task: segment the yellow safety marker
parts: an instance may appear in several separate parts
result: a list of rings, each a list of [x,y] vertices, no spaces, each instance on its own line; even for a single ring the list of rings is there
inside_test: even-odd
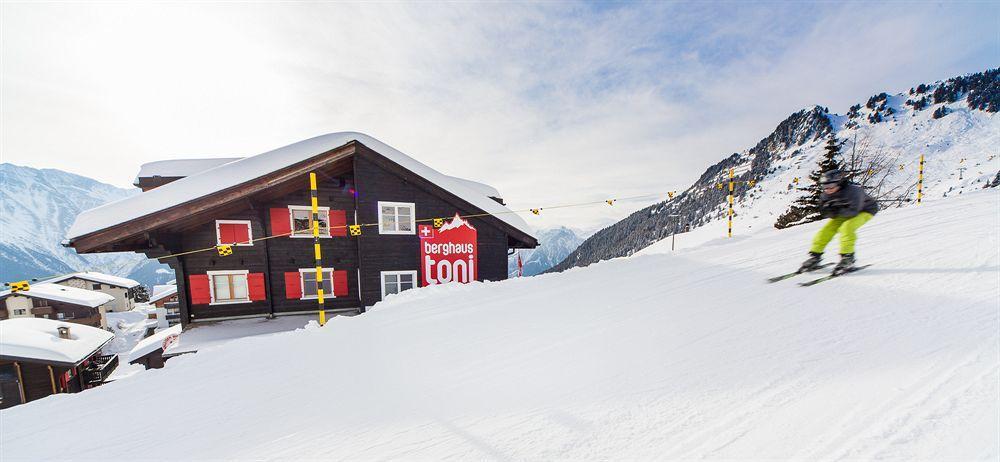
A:
[[[794,177],[793,179],[793,183],[796,184],[800,183],[799,182],[799,177]]]
[[[534,209],[530,209],[531,213],[536,214],[534,215],[539,215],[541,209],[533,208]]]
[[[21,281],[9,283],[10,289],[12,293],[28,291],[30,290],[30,283],[26,280]]]
[[[233,250],[232,245],[226,244],[222,244],[224,245],[219,245],[216,247],[219,255],[225,257],[225,256],[229,256],[233,254]]]
[[[436,228],[440,228],[442,225],[443,227],[443,218],[434,218],[433,221],[433,227]]]
[[[353,237],[357,237],[362,235],[362,231],[361,226],[362,225],[356,224],[349,226],[349,231],[351,236]]]
[[[610,199],[605,201],[609,206],[613,206],[613,205],[615,201],[614,199]]]
[[[315,273],[315,278],[319,316],[319,323],[321,326],[325,324],[326,320],[324,305],[324,297],[322,267],[321,259],[320,232],[318,209],[318,201],[317,178],[315,172],[310,172],[309,176],[310,180],[311,211],[312,223],[312,231],[314,239]]]
[[[674,191],[671,191],[667,193],[668,197],[668,199],[672,199],[674,197],[675,193]]]
[[[923,174],[924,168],[924,156],[925,155],[921,154],[919,161],[918,186],[917,184],[917,203],[919,204],[921,203],[923,194],[922,193]]]

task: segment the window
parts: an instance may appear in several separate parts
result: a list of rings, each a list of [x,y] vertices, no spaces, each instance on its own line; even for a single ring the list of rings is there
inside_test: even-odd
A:
[[[227,244],[241,246],[253,246],[252,240],[251,223],[249,220],[216,220],[216,225],[217,245],[222,245]]]
[[[101,284],[99,283],[93,283],[92,286],[92,290],[100,290],[101,288]]]
[[[378,206],[379,230],[380,234],[415,234],[415,203],[378,202]]]
[[[14,316],[24,316],[27,314],[27,310],[25,309],[13,309],[12,312]]]
[[[301,281],[302,293],[301,299],[318,299],[316,279],[316,272],[315,268],[299,269]],[[323,286],[324,298],[334,298],[333,281],[333,269],[329,268],[322,268],[323,275],[322,282]]]
[[[310,206],[289,206],[292,231],[291,237],[312,237],[312,211]],[[329,207],[318,207],[319,229],[320,237],[331,237],[329,225]]]
[[[64,319],[65,319],[65,314],[61,312],[57,313],[57,318],[61,320]]]
[[[248,271],[208,271],[211,304],[245,303],[250,301],[248,290]]]
[[[34,308],[38,308],[47,307],[50,305],[48,300],[44,299],[34,298],[32,300],[32,305]]]
[[[382,289],[382,298],[384,299],[387,295],[396,293],[416,287],[417,271],[381,271]]]

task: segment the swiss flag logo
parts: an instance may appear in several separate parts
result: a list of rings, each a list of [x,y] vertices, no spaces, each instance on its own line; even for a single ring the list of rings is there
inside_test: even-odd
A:
[[[418,234],[421,239],[434,238],[435,236],[435,229],[430,225],[418,225]]]

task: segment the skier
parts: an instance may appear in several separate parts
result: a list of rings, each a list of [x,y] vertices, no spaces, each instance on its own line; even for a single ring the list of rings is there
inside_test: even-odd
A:
[[[812,271],[819,267],[823,252],[836,233],[840,233],[840,247],[841,261],[834,267],[833,274],[842,274],[849,271],[854,267],[855,259],[854,255],[857,230],[874,216],[879,211],[876,201],[864,191],[862,187],[848,181],[847,176],[839,170],[834,169],[826,172],[820,178],[821,191],[819,210],[822,216],[831,220],[815,234],[810,251],[810,257],[801,265],[800,272]]]

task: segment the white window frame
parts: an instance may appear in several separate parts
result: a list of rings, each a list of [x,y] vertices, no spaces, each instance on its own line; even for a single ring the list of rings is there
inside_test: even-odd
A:
[[[295,234],[295,226],[293,212],[295,210],[303,210],[308,212],[311,220],[312,207],[310,206],[288,205],[289,215],[289,222],[291,233],[288,237],[295,238],[313,238],[312,230],[310,228],[307,234]],[[319,206],[316,211],[321,214],[325,212],[326,213],[327,223],[326,234],[323,234],[322,229],[319,238],[331,238],[330,207]]]
[[[306,282],[304,278],[304,274],[315,274],[315,268],[299,268],[300,278],[300,291],[301,293],[300,300],[314,300],[318,299],[318,294],[309,296],[305,295],[305,286]],[[324,299],[337,297],[334,295],[335,289],[333,277],[334,268],[323,267],[322,271],[324,275],[324,281],[329,280],[331,289],[330,293],[324,292]]]
[[[250,290],[248,278],[249,272],[248,270],[221,270],[217,271],[206,271],[209,278],[210,300],[209,305],[225,305],[234,304],[251,303],[250,296]],[[216,301],[214,281],[214,275],[243,275],[247,280],[247,300],[238,300]]]
[[[221,241],[220,224],[246,224],[248,231],[248,243],[244,243],[232,244],[238,246],[252,246],[253,244],[252,225],[250,220],[215,220],[215,228],[217,240],[217,245],[224,245]]]
[[[378,201],[377,203],[378,209],[378,222],[379,234],[394,235],[415,235],[416,231],[415,214],[416,216],[415,203]],[[389,206],[397,208],[396,230],[389,230],[383,229],[383,206]],[[400,207],[406,207],[410,208],[410,231],[403,231],[399,230],[398,209]]]
[[[386,275],[396,275],[397,277],[400,275],[411,275],[413,279],[413,289],[420,287],[416,270],[404,270],[402,271],[380,271],[380,279],[381,299],[383,300],[387,297],[386,288]],[[396,293],[402,293],[401,289]],[[397,278],[397,280],[397,286],[399,283]]]

